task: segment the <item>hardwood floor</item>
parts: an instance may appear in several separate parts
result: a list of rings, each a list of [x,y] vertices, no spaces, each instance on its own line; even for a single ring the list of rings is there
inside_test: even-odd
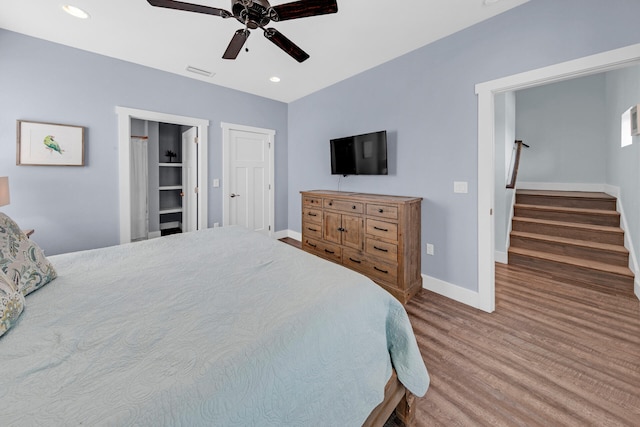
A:
[[[525,268],[496,264],[496,311],[491,314],[480,311],[423,289],[406,306],[426,365],[431,377],[431,385],[425,397],[416,400],[416,426],[640,426],[640,301],[630,292],[566,280]],[[394,427],[403,425],[392,416],[384,427]]]
[[[578,283],[565,283],[525,268],[496,264],[496,311],[490,315],[423,289],[406,307],[431,378],[431,385],[425,397],[417,400],[416,417],[418,426],[640,426],[640,302],[632,294],[605,290],[599,287],[585,287]],[[400,425],[392,417],[386,425],[390,427]]]

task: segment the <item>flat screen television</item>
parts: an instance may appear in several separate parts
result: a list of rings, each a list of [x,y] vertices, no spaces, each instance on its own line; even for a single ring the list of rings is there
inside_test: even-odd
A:
[[[371,133],[340,138],[330,140],[331,156],[331,174],[336,175],[388,175],[387,158],[387,144],[386,131],[380,131]]]

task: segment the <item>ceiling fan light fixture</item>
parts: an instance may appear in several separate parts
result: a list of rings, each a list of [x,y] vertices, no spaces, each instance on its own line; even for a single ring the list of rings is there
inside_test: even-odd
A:
[[[88,19],[90,16],[87,12],[82,9],[78,8],[78,7],[67,4],[62,6],[62,8],[65,12],[74,17],[81,19]]]
[[[186,71],[208,77],[212,77],[215,73],[205,70],[194,67],[190,65],[186,67]]]
[[[281,81],[281,79],[280,78],[276,76],[271,76],[269,80],[274,83],[277,83]]]

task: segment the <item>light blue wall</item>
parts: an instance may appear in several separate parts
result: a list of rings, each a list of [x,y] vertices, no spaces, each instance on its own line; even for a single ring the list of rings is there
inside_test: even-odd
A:
[[[36,229],[33,239],[49,254],[113,245],[119,242],[118,181],[118,146],[116,106],[121,106],[210,120],[209,135],[209,180],[221,177],[221,121],[275,130],[276,230],[287,228],[287,155],[288,137],[286,104],[56,44],[0,29],[0,176],[10,176],[11,204],[2,209],[23,227]],[[43,167],[15,165],[16,119],[86,126],[86,167]],[[209,223],[221,222],[221,188],[209,188]]]
[[[632,106],[640,103],[640,66],[635,66],[616,71],[608,72],[606,76],[607,135],[608,166],[607,182],[620,188],[620,195],[628,227],[627,234],[632,241],[636,254],[640,249],[640,136],[634,136],[632,146],[620,147],[621,127],[620,123],[622,113]]]
[[[518,177],[518,182],[577,183],[606,183],[606,152],[605,73],[579,78],[516,92],[516,138],[522,140],[531,147],[523,150]]]
[[[640,3],[636,0],[534,0],[503,14],[292,103],[289,108],[289,229],[300,231],[300,191],[311,189],[338,189],[338,179],[330,175],[329,138],[384,129],[390,136],[390,175],[381,177],[351,177],[342,180],[342,190],[421,196],[425,199],[422,206],[422,271],[427,275],[475,291],[478,283],[477,222],[477,98],[473,88],[479,83],[640,42],[637,19],[640,14]],[[469,194],[453,194],[453,181],[469,181]],[[426,256],[425,242],[435,244],[435,256]]]
[[[496,95],[494,100],[495,110],[495,163],[494,216],[495,238],[495,251],[506,254],[507,248],[507,232],[509,228],[509,223],[514,190],[506,188],[507,184],[510,180],[509,172],[515,147],[516,123],[515,92],[509,92]]]

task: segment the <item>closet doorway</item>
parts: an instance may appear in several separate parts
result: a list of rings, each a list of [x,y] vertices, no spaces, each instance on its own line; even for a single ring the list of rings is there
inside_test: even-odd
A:
[[[207,227],[207,173],[206,148],[208,120],[198,119],[139,110],[117,107],[119,122],[120,228],[120,242],[124,243],[156,237],[177,232],[195,231]]]

